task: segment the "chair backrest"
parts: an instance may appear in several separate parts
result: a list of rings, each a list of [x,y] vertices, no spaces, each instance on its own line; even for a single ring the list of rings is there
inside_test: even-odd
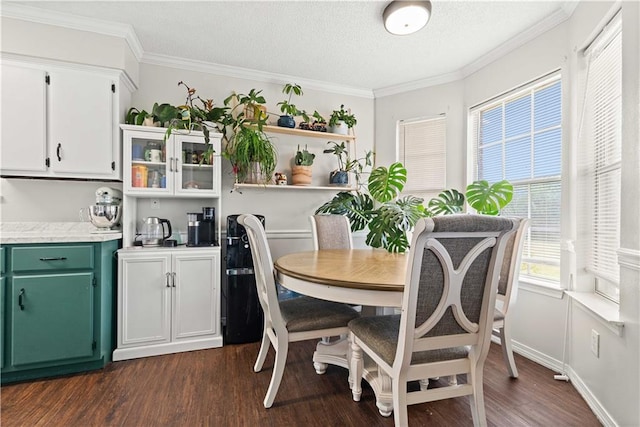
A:
[[[504,316],[507,313],[509,306],[514,303],[517,297],[517,293],[522,254],[526,235],[529,229],[530,223],[530,218],[514,218],[518,225],[517,231],[509,236],[505,249],[505,255],[500,274],[497,299],[498,299],[497,309],[501,311]]]
[[[352,249],[353,244],[349,219],[345,216],[341,215],[311,215],[310,219],[312,231],[314,247],[315,250],[330,249]]]
[[[245,227],[251,250],[258,298],[264,313],[266,326],[273,327],[280,336],[286,336],[286,327],[281,314],[277,296],[274,272],[273,262],[268,242],[264,228],[260,220],[253,215],[243,214],[238,217],[237,222]]]
[[[465,346],[472,346],[470,354],[479,363],[483,363],[489,347],[500,267],[504,256],[506,238],[515,231],[516,224],[512,219],[479,215],[459,214],[420,219],[416,225],[411,245],[403,302],[397,351],[393,368],[410,372],[412,361],[423,359],[427,354],[419,352]]]

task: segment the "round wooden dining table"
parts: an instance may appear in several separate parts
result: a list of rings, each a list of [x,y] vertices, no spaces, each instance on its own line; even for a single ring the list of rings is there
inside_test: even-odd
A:
[[[334,249],[293,253],[279,257],[274,264],[277,281],[288,289],[306,295],[321,299],[365,306],[386,307],[401,307],[404,287],[408,255],[388,252],[381,249]]]

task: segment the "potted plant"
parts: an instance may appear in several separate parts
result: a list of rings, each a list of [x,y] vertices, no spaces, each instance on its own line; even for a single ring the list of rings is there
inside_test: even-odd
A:
[[[266,123],[267,117],[266,100],[261,94],[262,90],[257,90],[252,88],[247,95],[234,92],[224,100],[224,105],[230,108],[229,114],[237,120],[240,119],[240,120],[244,119],[261,127]],[[230,104],[235,104],[233,107],[229,107]]]
[[[300,123],[299,128],[304,130],[308,130],[322,132],[327,132],[327,122],[325,118],[316,110],[311,117],[304,111],[300,112],[303,119],[303,122]],[[314,118],[313,122],[312,123],[311,118]]]
[[[327,154],[333,154],[337,157],[338,165],[338,169],[330,172],[329,181],[330,185],[345,186],[349,184],[349,174],[350,172],[354,173],[356,186],[359,187],[360,183],[361,175],[366,167],[372,166],[373,151],[369,151],[365,152],[365,157],[352,159],[344,141],[340,143],[330,141],[327,143],[333,146],[322,151]]]
[[[275,169],[277,161],[277,152],[275,147],[267,135],[261,130],[256,127],[241,125],[236,127],[225,148],[223,156],[230,160],[235,174],[237,182],[243,182],[265,184],[270,183],[272,175]]]
[[[292,185],[307,185],[311,184],[312,176],[312,165],[316,154],[311,153],[307,150],[307,146],[301,151],[299,145],[294,160],[294,164],[292,167]]]
[[[393,163],[388,169],[381,166],[372,170],[367,183],[367,192],[360,191],[352,192],[340,192],[334,198],[317,209],[316,214],[327,213],[344,215],[349,218],[353,232],[368,228],[368,233],[366,239],[366,244],[373,247],[386,249],[390,252],[405,252],[409,246],[408,232],[412,230],[418,219],[430,215],[422,205],[423,199],[410,195],[399,197],[406,181],[407,170],[401,163]]]
[[[344,110],[344,104],[340,105],[340,110],[333,110],[330,117],[329,124],[331,127],[331,132],[344,135],[348,134],[348,130],[352,128],[357,124],[357,120],[350,110]]]
[[[284,85],[282,92],[290,97],[286,100],[278,103],[282,114],[277,122],[278,126],[284,127],[295,128],[295,122],[294,117],[302,114],[302,112],[297,109],[296,105],[291,104],[291,98],[293,94],[300,96],[304,94],[300,85],[288,83]]]

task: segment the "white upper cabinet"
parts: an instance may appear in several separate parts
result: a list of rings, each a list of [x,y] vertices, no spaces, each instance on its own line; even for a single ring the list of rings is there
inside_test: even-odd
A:
[[[1,70],[1,142],[0,168],[3,174],[7,170],[19,170],[27,173],[46,173],[47,169],[46,165],[47,153],[45,142],[46,138],[46,72],[41,69],[24,67],[2,63]]]
[[[97,74],[67,70],[49,72],[49,153],[51,170],[55,176],[77,174],[88,177],[112,177],[115,169],[114,136],[114,86],[115,82],[110,78]]]
[[[122,180],[118,123],[118,102],[119,80],[117,72],[84,66],[56,65],[11,59],[2,61],[2,155],[0,163],[0,175],[5,176],[20,176],[117,180]]]

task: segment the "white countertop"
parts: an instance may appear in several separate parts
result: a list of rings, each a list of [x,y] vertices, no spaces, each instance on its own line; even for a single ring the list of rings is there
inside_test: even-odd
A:
[[[83,242],[101,242],[122,239],[122,234],[120,230],[115,231],[111,230],[107,232],[100,231],[89,222],[0,222],[0,244],[46,243]]]

